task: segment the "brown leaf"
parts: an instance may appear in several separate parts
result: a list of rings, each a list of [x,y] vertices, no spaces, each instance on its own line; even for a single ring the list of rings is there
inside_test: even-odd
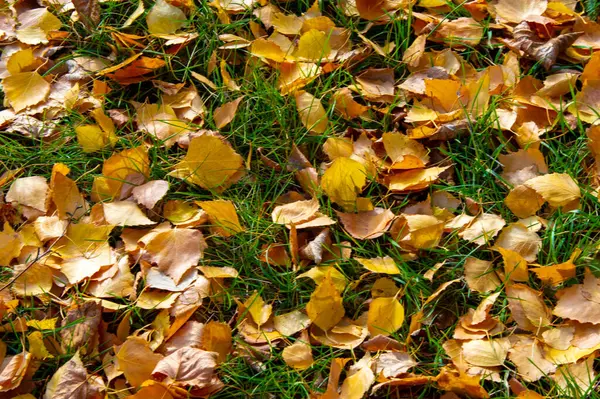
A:
[[[513,49],[522,51],[527,57],[540,62],[545,69],[549,70],[552,65],[554,65],[559,55],[574,43],[584,32],[580,32],[566,33],[546,41],[538,36],[530,27],[528,21],[522,21],[513,30],[513,39],[506,42],[507,46]]]
[[[159,231],[155,233],[150,233],[141,239],[142,241],[146,237],[151,238],[146,242],[144,258],[150,262],[157,265],[159,270],[170,276],[174,281],[177,284],[189,269],[197,265],[203,254],[203,250],[208,247],[201,232],[197,230],[181,228],[176,228],[165,231]]]
[[[81,21],[89,28],[93,28],[97,26],[100,21],[101,14],[100,13],[100,8],[98,0],[73,0],[72,2],[79,16]]]
[[[98,329],[100,325],[102,309],[96,302],[91,301],[87,301],[80,304],[75,304],[67,310],[66,316],[62,321],[60,335],[62,340],[61,345],[65,350],[69,348],[79,349],[84,353],[90,354],[94,352],[98,344]]]
[[[346,231],[353,237],[361,240],[372,239],[382,236],[389,228],[395,216],[390,209],[376,208],[371,211],[355,213],[347,213],[337,212],[337,214]]]
[[[97,376],[90,376],[87,371],[82,362],[78,351],[74,356],[56,371],[48,383],[44,395],[44,399],[66,399],[70,398],[77,399],[99,399],[104,398],[103,392],[105,389],[105,385],[101,378]]]
[[[515,284],[507,287],[506,292],[512,316],[520,328],[526,330],[536,333],[542,329],[550,325],[551,317],[551,312],[547,307],[542,298],[542,294],[523,284]]]
[[[224,104],[214,110],[213,117],[216,127],[220,129],[228,125],[234,118],[237,112],[237,110],[243,98],[243,95],[234,100]]]
[[[216,366],[217,353],[209,352],[200,349],[188,347],[185,347],[177,350],[159,361],[154,368],[152,372],[152,377],[167,384],[178,386],[183,388],[190,387],[194,390],[200,390],[214,383],[213,378]]]

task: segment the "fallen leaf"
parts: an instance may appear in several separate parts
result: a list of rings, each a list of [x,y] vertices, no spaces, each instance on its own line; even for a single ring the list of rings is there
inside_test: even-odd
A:
[[[5,95],[15,112],[19,112],[29,107],[37,104],[46,99],[50,93],[51,85],[40,75],[36,72],[22,72],[7,77],[3,79],[2,84]]]
[[[132,191],[132,195],[136,202],[141,205],[148,209],[153,209],[157,202],[161,200],[167,193],[169,189],[169,183],[164,180],[153,180],[142,185],[135,187]]]
[[[219,107],[214,110],[213,117],[215,124],[218,129],[221,129],[229,124],[234,118],[237,112],[239,106],[243,98],[243,95],[234,100],[226,103]]]
[[[533,189],[547,201],[551,206],[556,207],[564,206],[574,201],[578,200],[581,196],[580,188],[579,187],[572,177],[566,174],[553,173],[540,176],[527,180],[525,185]]]
[[[147,341],[139,337],[129,337],[119,348],[116,352],[115,358],[117,362],[117,366],[124,374],[128,382],[133,386],[138,386],[150,378],[159,362],[163,360],[163,356],[152,352]]]
[[[394,297],[380,297],[372,300],[369,307],[367,325],[371,335],[382,335],[386,336],[394,333],[403,325],[404,319],[404,308],[400,302]]]
[[[243,227],[240,224],[236,209],[231,201],[223,200],[217,200],[213,201],[204,201],[197,203],[208,215],[209,221],[211,225],[211,233],[225,237],[229,237],[244,231]]]
[[[164,0],[156,0],[153,6],[147,14],[146,19],[149,33],[157,35],[164,34],[172,34],[183,27],[187,23],[187,18],[182,10],[170,4]]]
[[[321,187],[325,193],[329,196],[330,200],[340,205],[346,209],[353,209],[357,198],[366,183],[366,176],[367,172],[363,164],[350,158],[341,157],[335,159],[323,175],[321,181]]]
[[[197,230],[182,228],[175,228],[165,231],[159,232],[155,235],[151,232],[151,239],[145,244],[145,253],[144,258],[150,262],[157,265],[159,270],[171,277],[174,281],[177,284],[189,269],[197,265],[207,247],[206,243],[201,232]]]
[[[343,317],[345,313],[340,293],[334,284],[331,273],[327,273],[311,295],[310,300],[307,304],[306,309],[309,317],[313,323],[323,330],[327,331],[338,323]]]
[[[44,399],[57,398],[96,399],[100,399],[104,397],[104,392],[106,388],[101,378],[97,376],[89,375],[80,358],[79,352],[76,352],[74,356],[56,371],[48,383],[44,395]]]
[[[540,293],[523,284],[514,284],[506,287],[506,293],[512,316],[520,328],[529,331],[536,333],[542,329],[550,325],[551,321],[551,312],[544,302]]]
[[[383,235],[389,228],[395,216],[390,209],[376,208],[371,211],[355,213],[348,213],[336,212],[344,228],[351,236],[360,240],[371,239],[377,238]]]
[[[491,262],[472,257],[466,259],[464,266],[464,273],[466,282],[470,289],[482,293],[486,293],[494,290],[501,285],[501,282],[494,270]]]
[[[388,256],[383,257],[379,257],[370,259],[358,258],[355,257],[354,259],[367,269],[375,273],[394,274],[400,274],[400,270],[392,258]]]
[[[324,133],[327,129],[329,122],[325,110],[318,99],[317,99],[311,94],[305,91],[297,91],[295,95],[297,109],[300,116],[301,123],[310,131],[316,133]]]
[[[200,186],[207,189],[212,189],[221,191],[233,184],[235,176],[242,174],[243,161],[242,157],[234,151],[229,144],[217,137],[206,135],[202,135],[191,140],[187,153],[183,161],[175,165],[174,170],[170,175]]]
[[[119,226],[147,226],[156,224],[156,222],[150,220],[134,202],[128,201],[115,201],[108,203],[103,203],[104,218],[108,224]]]

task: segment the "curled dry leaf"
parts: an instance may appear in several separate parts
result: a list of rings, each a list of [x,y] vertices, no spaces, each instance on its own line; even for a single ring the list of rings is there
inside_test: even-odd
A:
[[[530,27],[528,21],[522,21],[513,30],[513,39],[506,42],[509,47],[516,50],[520,50],[529,58],[539,61],[546,70],[549,70],[552,65],[554,65],[559,55],[572,45],[584,32],[580,32],[566,33],[546,41],[538,36]]]

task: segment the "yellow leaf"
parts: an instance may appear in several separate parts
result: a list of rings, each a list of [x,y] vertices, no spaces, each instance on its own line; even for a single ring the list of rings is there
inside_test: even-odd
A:
[[[122,187],[126,182],[132,185],[139,184],[139,178],[145,179],[149,175],[150,169],[150,162],[148,156],[148,151],[145,146],[140,146],[133,148],[124,150],[119,153],[114,154],[104,162],[102,170],[102,176],[95,178],[92,189],[92,200],[96,202],[102,200],[120,196]]]
[[[372,361],[367,353],[360,361],[359,361],[354,364],[342,385],[339,399],[359,399],[363,398],[375,380],[375,375],[371,369],[371,365]]]
[[[49,293],[53,285],[53,276],[52,269],[39,262],[36,262],[30,265],[17,265],[14,269],[16,275],[18,276],[11,287],[12,292],[16,295],[21,297],[30,296],[36,296]]]
[[[181,279],[189,269],[197,265],[203,254],[204,250],[207,246],[202,233],[198,230],[182,228],[169,229],[171,230],[153,232],[149,233],[150,240],[146,244],[145,249],[146,253],[145,258],[157,265],[159,270],[171,277],[177,285]]]
[[[311,94],[305,91],[297,91],[295,96],[297,109],[302,123],[309,131],[316,133],[324,133],[327,129],[329,122],[325,110],[320,101]]]
[[[249,298],[248,298],[244,304],[244,306],[254,321],[259,327],[263,324],[265,324],[270,317],[272,312],[272,305],[266,305],[264,301],[260,295],[255,291],[253,295]]]
[[[372,336],[379,335],[387,336],[397,331],[402,325],[404,321],[404,306],[394,297],[379,297],[374,299],[373,299],[369,307],[367,322],[369,331]]]
[[[312,365],[314,360],[312,355],[311,346],[307,343],[297,340],[294,344],[288,346],[282,351],[282,355],[283,359],[287,365],[294,368],[298,370],[303,370],[308,368]]]
[[[286,56],[286,55],[279,45],[272,41],[262,38],[258,38],[252,42],[251,46],[250,51],[253,56],[265,58],[277,62],[283,62]]]
[[[576,266],[573,261],[581,254],[581,249],[575,249],[571,255],[568,261],[558,264],[533,268],[530,270],[538,276],[544,283],[548,283],[555,286],[575,276],[576,274]]]
[[[495,289],[501,284],[500,280],[493,269],[492,262],[479,259],[472,257],[466,259],[464,266],[464,273],[466,282],[470,289],[482,293],[486,293]]]
[[[55,329],[56,326],[57,318],[49,318],[51,319],[37,320],[28,320],[25,325],[35,328],[39,330],[51,330]]]
[[[53,174],[51,182],[51,193],[52,199],[57,209],[58,215],[61,219],[68,219],[72,218],[76,220],[78,219],[86,213],[88,206],[80,192],[75,182],[64,174],[59,172]]]
[[[22,72],[6,77],[2,82],[5,95],[16,113],[30,106],[37,104],[46,99],[50,92],[51,85],[37,72]]]
[[[344,117],[348,119],[351,119],[362,116],[369,110],[369,107],[360,104],[354,100],[349,88],[343,88],[338,90],[333,94],[332,99],[335,101],[334,106],[335,111],[339,113]]]
[[[137,387],[145,381],[151,378],[151,375],[156,365],[164,356],[152,352],[147,341],[140,337],[129,337],[121,346],[118,350],[115,357],[118,369],[124,372],[125,377],[130,384]]]
[[[97,125],[82,125],[75,127],[75,130],[77,135],[77,139],[82,148],[83,152],[90,153],[98,151],[111,144],[111,143],[103,130]]]
[[[400,274],[400,271],[393,259],[388,256],[383,257],[379,257],[370,259],[358,258],[353,258],[357,261],[364,267],[368,270],[376,273],[395,274]]]
[[[18,19],[20,25],[16,32],[18,40],[26,44],[33,45],[43,43],[48,43],[48,35],[50,32],[59,30],[62,26],[62,22],[45,8],[33,8],[19,14]]]
[[[536,332],[550,325],[551,313],[543,301],[542,294],[523,284],[514,284],[506,287],[506,292],[512,316],[520,328],[533,332]]]
[[[222,191],[233,183],[234,176],[238,175],[242,171],[243,163],[242,157],[238,154],[226,143],[221,139],[217,137],[207,135],[203,135],[192,139],[187,153],[183,161],[175,165],[175,170],[169,174],[207,189],[214,189]]]
[[[552,207],[558,207],[566,205],[580,198],[581,194],[579,187],[572,177],[567,174],[552,173],[532,178],[526,181],[525,185],[533,189],[547,201]]]
[[[215,352],[219,354],[217,361],[222,362],[225,360],[232,349],[232,331],[228,324],[214,321],[209,321],[204,327],[202,334],[202,348],[208,351]]]
[[[335,326],[343,317],[345,313],[340,293],[334,284],[330,273],[327,273],[320,284],[316,287],[315,291],[311,294],[310,300],[306,306],[307,314],[314,324],[323,330],[326,331]]]
[[[318,266],[312,268],[308,271],[297,276],[297,278],[310,278],[316,283],[314,284],[320,285],[328,275],[330,277],[334,285],[339,292],[342,292],[346,286],[348,282],[345,276],[333,266]]]
[[[524,218],[534,215],[542,206],[544,202],[544,198],[534,190],[524,185],[518,185],[511,190],[504,201],[505,204],[517,217]]]
[[[331,52],[331,47],[329,43],[329,33],[317,30],[318,29],[311,29],[300,36],[297,49],[294,55],[298,60],[313,62],[320,62],[327,59]]]
[[[323,175],[321,182],[321,186],[325,193],[329,196],[330,200],[349,210],[353,210],[357,197],[366,183],[366,169],[364,165],[359,162],[349,158],[343,157],[335,159]]]
[[[509,22],[518,23],[522,22],[527,17],[540,16],[546,9],[548,5],[548,1],[544,0],[543,1],[535,0],[499,0],[490,5],[491,11],[498,17]]]
[[[53,358],[54,356],[49,353],[45,345],[44,345],[42,333],[38,331],[34,331],[27,336],[27,339],[29,344],[29,348],[28,350],[32,355],[35,359],[42,360],[48,358]]]
[[[404,135],[399,133],[384,133],[382,139],[385,150],[392,163],[390,168],[395,169],[408,169],[423,168],[429,161],[428,152],[423,145],[415,140],[411,139]]]
[[[79,398],[99,399],[104,397],[104,392],[106,388],[102,379],[97,376],[89,375],[81,360],[79,350],[72,358],[57,370],[48,383],[43,398],[45,399],[54,398],[58,399]]]
[[[155,35],[164,34],[172,34],[183,27],[186,23],[187,19],[183,11],[176,7],[168,3],[164,0],[157,0],[147,15],[146,20],[148,27],[148,32]]]
[[[224,237],[228,237],[240,232],[244,231],[243,227],[241,226],[234,206],[232,202],[227,200],[217,200],[213,201],[207,201],[199,202],[198,205],[208,214],[211,227],[211,232],[214,234],[220,235]]]

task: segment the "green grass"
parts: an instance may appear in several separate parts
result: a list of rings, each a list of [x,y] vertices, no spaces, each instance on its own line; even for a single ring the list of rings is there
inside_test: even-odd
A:
[[[244,300],[256,289],[268,303],[272,303],[277,314],[305,307],[315,286],[309,279],[296,279],[297,273],[290,268],[270,266],[258,260],[264,244],[289,242],[289,231],[283,226],[273,224],[270,216],[274,199],[290,190],[301,191],[292,172],[273,170],[259,160],[257,149],[279,164],[285,165],[293,144],[304,147],[315,167],[327,159],[320,148],[327,138],[341,133],[351,126],[391,131],[395,128],[392,115],[378,115],[364,124],[345,121],[328,108],[329,128],[323,135],[310,135],[302,125],[292,96],[282,96],[276,88],[277,77],[270,67],[260,65],[244,74],[244,63],[229,68],[241,87],[239,94],[223,90],[209,91],[200,84],[195,84],[206,103],[205,129],[215,129],[212,117],[215,108],[242,95],[244,99],[233,122],[220,131],[244,158],[251,156],[250,168],[244,178],[222,194],[211,193],[166,175],[186,150],[162,147],[157,143],[150,148],[151,179],[167,179],[171,185],[167,199],[207,200],[213,198],[224,198],[234,202],[245,231],[230,238],[211,237],[202,263],[211,266],[230,266],[239,270],[240,278],[233,280],[218,302],[205,303],[196,316],[201,321],[217,320],[229,322],[235,317],[237,306],[233,298]],[[596,258],[596,247],[600,234],[600,210],[589,186],[585,167],[589,161],[584,126],[578,125],[572,130],[565,123],[543,137],[541,148],[551,172],[568,173],[578,180],[584,193],[580,211],[548,213],[549,228],[540,231],[544,246],[537,259],[540,264],[564,262],[576,247],[583,251],[579,263],[600,272],[600,259]],[[471,198],[482,205],[485,212],[499,213],[508,223],[518,219],[502,204],[511,187],[500,182],[501,166],[497,156],[518,148],[494,124],[492,115],[503,99],[493,98],[487,113],[470,122],[470,134],[442,143],[434,150],[454,165],[453,184],[437,183],[430,190],[445,190],[460,198]],[[241,338],[236,338],[237,351],[220,368],[219,374],[226,386],[214,398],[287,398],[308,397],[311,392],[325,389],[331,360],[335,357],[360,357],[360,349],[353,353],[324,346],[314,346],[315,365],[300,373],[286,366],[281,357],[281,348],[276,346],[255,361],[241,355],[248,346]],[[81,190],[89,195],[94,177],[100,174],[103,161],[113,153],[110,149],[90,154],[85,154],[77,143],[74,128],[86,118],[71,112],[56,122],[58,134],[50,139],[25,137],[18,133],[0,133],[0,164],[3,169],[23,168],[25,175],[50,176],[52,165],[59,162],[68,165]],[[448,233],[437,248],[421,252],[415,261],[397,261],[400,274],[389,277],[402,289],[407,318],[419,311],[424,300],[443,282],[462,276],[464,260],[470,256],[497,260],[497,253],[467,243]],[[194,71],[208,76],[220,87],[221,79],[218,68],[209,76],[207,65],[212,54],[222,44],[217,36],[221,34],[240,34],[254,18],[250,12],[236,15],[230,24],[222,24],[205,1],[201,1],[189,20],[190,30],[199,33],[199,38],[175,56],[168,56],[170,65],[159,72],[157,79],[173,82],[195,82],[189,73]],[[475,308],[482,298],[461,283],[452,285],[435,301],[425,307],[425,313],[434,320],[407,350],[418,360],[417,374],[434,375],[450,361],[441,344],[451,336],[452,327],[436,326],[436,320],[451,319],[450,326],[470,308]],[[414,38],[409,20],[394,17],[387,25],[373,26],[365,36],[381,45],[391,41],[396,47],[385,57],[372,54],[351,70],[339,69],[312,82],[304,88],[328,106],[334,90],[355,83],[355,76],[369,67],[394,68],[396,78],[409,76],[400,58]],[[91,32],[63,17],[63,23],[73,31],[68,43],[73,51],[64,53],[57,59],[55,68],[74,56],[106,56],[110,53],[111,31],[121,26],[137,5],[132,2],[109,2],[102,4],[103,18],[98,28]],[[333,244],[351,243],[353,256],[370,257],[388,255],[400,260],[402,251],[389,236],[367,241],[353,239],[340,228],[334,227],[330,233]],[[124,87],[113,85],[114,90],[106,97],[105,109],[125,108],[133,115],[131,100],[157,102],[157,92],[149,81]],[[343,293],[346,314],[354,319],[368,309],[371,287],[378,276],[370,275]],[[427,191],[409,196],[388,195],[382,186],[372,181],[364,192],[398,214],[408,202],[426,200]],[[501,61],[501,51],[496,47],[484,45],[463,50],[463,55],[479,69]],[[361,41],[356,34],[367,26],[365,21],[347,17],[331,2],[321,1],[322,10],[338,25],[351,29],[354,43]],[[142,144],[148,138],[136,133],[130,121],[117,134],[119,138],[115,151]],[[68,353],[45,362],[34,377],[39,390],[61,364],[70,357]],[[555,397],[577,397],[574,391],[561,393],[549,379],[524,385]],[[132,330],[149,324],[158,312],[131,308]],[[353,260],[337,262],[338,268],[353,282],[365,271]],[[10,354],[20,353],[24,349],[17,334],[1,334]],[[507,398],[512,396],[506,384],[485,382],[491,397]],[[304,12],[310,5],[310,1],[282,2],[280,7],[289,12]],[[436,387],[430,384],[410,391],[415,398],[428,398],[437,395]],[[442,260],[446,262],[432,284],[423,278],[423,273]],[[24,316],[43,309],[38,302],[23,303],[18,312]],[[494,312],[506,321],[510,314],[503,294]],[[146,56],[165,55],[159,44],[152,42],[143,51]],[[322,211],[335,218],[334,207],[325,196],[320,198]],[[147,30],[142,16],[125,32],[138,33]],[[598,14],[599,2],[585,1],[585,10],[592,17]],[[392,336],[403,342],[408,335],[407,324]],[[454,18],[467,15],[462,7],[456,6],[448,16]],[[106,322],[116,325],[124,315],[122,310]],[[545,72],[535,66],[529,73],[543,79]],[[124,49],[119,53],[117,62],[132,55]],[[396,397],[384,389],[376,397]],[[504,368],[501,374],[504,379],[515,374]],[[581,397],[600,398],[597,392],[589,392]],[[89,360],[100,370],[99,356]],[[43,334],[59,335],[59,328]],[[59,311],[57,304],[50,304],[50,310]],[[245,56],[245,50],[239,50],[238,57]],[[531,286],[542,288],[536,281]]]

